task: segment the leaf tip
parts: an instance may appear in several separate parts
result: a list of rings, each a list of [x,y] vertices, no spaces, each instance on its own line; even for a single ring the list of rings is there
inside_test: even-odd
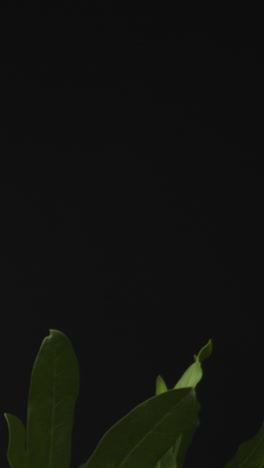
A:
[[[165,381],[161,375],[158,375],[156,379],[156,395],[158,395],[167,391],[168,391],[168,388],[165,382]]]
[[[213,344],[212,339],[209,339],[207,343],[201,349],[196,357],[200,362],[202,362],[206,359],[211,356],[213,349]]]
[[[62,334],[62,332],[56,329],[49,329],[49,334],[50,336],[58,334]]]

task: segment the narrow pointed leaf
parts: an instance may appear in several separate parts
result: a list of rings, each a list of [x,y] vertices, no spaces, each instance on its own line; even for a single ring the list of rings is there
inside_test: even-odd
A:
[[[202,378],[203,374],[202,366],[202,362],[211,355],[212,351],[212,342],[210,339],[207,344],[199,351],[198,355],[194,355],[195,362],[189,366],[180,379],[173,388],[177,389],[189,387],[195,388]],[[187,451],[193,439],[194,431],[192,428],[188,428],[182,435],[182,440],[180,446],[174,448],[174,453],[175,453],[178,465],[178,468],[182,468]]]
[[[179,380],[174,387],[174,389],[177,389],[189,387],[195,388],[201,379],[203,374],[202,369],[201,363],[212,354],[212,342],[210,339],[207,344],[199,351],[198,355],[194,355],[195,362],[187,369]],[[184,459],[186,455],[187,450],[191,443],[193,436],[194,429],[190,427],[185,432],[177,442],[172,449],[172,452],[176,461],[177,459],[178,468],[182,468]],[[167,387],[164,381],[161,376],[158,376],[156,382],[156,395],[167,391]],[[167,468],[166,466],[167,462],[163,456],[163,459],[159,461],[159,467],[155,468]],[[168,457],[171,458],[169,452]]]
[[[202,362],[210,357],[212,353],[213,349],[213,347],[212,340],[210,339],[207,344],[202,347],[198,354],[198,356],[195,355],[195,357],[199,359],[200,362]]]
[[[167,391],[168,391],[168,388],[162,376],[158,375],[156,381],[156,395],[158,395]]]
[[[103,437],[92,455],[85,465],[86,468],[152,468],[175,442],[181,433],[191,426],[195,428],[198,424],[198,414],[199,408],[194,389],[181,389],[179,390],[172,390],[157,396],[155,396],[139,405],[135,408],[127,415],[115,424]]]
[[[11,468],[28,468],[26,452],[26,446],[25,441],[26,435],[25,428],[22,422],[15,416],[11,414],[5,413],[4,415],[7,422],[9,435],[9,442],[8,446],[7,457],[9,464]]]
[[[179,380],[174,387],[176,389],[182,388],[191,387],[195,388],[202,378],[203,375],[201,363],[212,354],[212,342],[210,339],[207,344],[201,349],[197,356],[194,355],[195,362],[187,369]]]
[[[241,444],[237,452],[233,458],[226,464],[224,468],[264,468],[264,423],[263,423],[256,435],[252,438]]]
[[[56,330],[50,330],[50,334],[43,341],[33,367],[29,392],[28,403],[27,430],[27,449],[29,464],[29,468],[70,468],[72,428],[74,415],[75,404],[79,388],[79,376],[78,365],[76,357],[70,341],[63,333]]]
[[[192,364],[184,373],[180,379],[176,384],[174,388],[176,389],[190,387],[195,387],[201,379],[202,377],[202,369],[201,364],[198,360]]]
[[[176,463],[176,459],[173,453],[173,448],[170,448],[162,457],[159,461],[155,467],[156,468],[177,468]],[[159,395],[168,391],[168,388],[162,376],[158,375],[156,381],[156,395]],[[180,439],[179,437],[178,440]]]

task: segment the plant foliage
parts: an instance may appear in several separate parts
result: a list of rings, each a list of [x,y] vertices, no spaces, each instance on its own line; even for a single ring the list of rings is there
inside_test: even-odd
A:
[[[199,425],[199,405],[196,394],[196,387],[203,376],[202,362],[212,354],[212,341],[210,340],[194,357],[194,361],[183,374],[172,389],[169,389],[162,376],[156,376],[156,395],[138,405],[105,433],[90,458],[78,468],[183,468],[186,455],[194,434]],[[10,468],[71,468],[71,444],[75,405],[79,390],[79,372],[77,359],[69,339],[59,330],[50,330],[49,335],[43,340],[33,366],[28,398],[26,427],[15,415],[5,413],[9,434],[7,457]],[[237,452],[223,468],[264,468],[264,423],[255,436],[241,445]]]

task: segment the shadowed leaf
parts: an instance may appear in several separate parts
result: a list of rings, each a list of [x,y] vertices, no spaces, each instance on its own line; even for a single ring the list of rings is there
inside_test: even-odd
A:
[[[78,366],[75,354],[69,339],[63,333],[56,330],[50,330],[50,335],[43,340],[32,370],[28,401],[27,434],[27,448],[29,464],[29,468],[69,468],[71,455],[71,441],[75,404],[79,388],[79,375]]]
[[[104,436],[99,443],[96,449],[83,468],[153,468],[160,459],[174,443],[180,435],[188,427],[196,428],[198,424],[198,414],[199,408],[194,389],[182,389],[178,390],[170,390],[167,392],[149,399],[135,408],[127,415],[115,424]]]
[[[252,438],[245,442],[241,444],[237,452],[233,458],[226,464],[224,468],[264,468],[264,423],[263,423],[256,435]]]
[[[8,425],[9,437],[9,441],[7,454],[7,458],[11,468],[28,468],[26,452],[25,438],[26,438],[25,428],[23,424],[16,416],[6,413],[4,415]]]

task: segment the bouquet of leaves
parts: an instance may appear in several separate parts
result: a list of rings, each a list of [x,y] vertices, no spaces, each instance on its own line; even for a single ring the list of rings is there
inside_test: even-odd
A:
[[[199,424],[199,405],[196,394],[196,387],[203,375],[202,362],[212,354],[212,341],[210,340],[194,357],[194,361],[181,377],[173,388],[169,390],[161,375],[156,378],[156,395],[137,406],[106,432],[90,457],[90,458],[78,468],[182,468],[195,431]],[[26,427],[16,416],[5,413],[9,431],[9,439],[7,458],[11,468],[71,468],[71,443],[75,406],[79,388],[79,372],[77,359],[69,339],[60,331],[50,330],[49,335],[43,340],[33,367],[28,398]],[[237,452],[224,468],[264,468],[264,424],[254,437],[240,446]]]

